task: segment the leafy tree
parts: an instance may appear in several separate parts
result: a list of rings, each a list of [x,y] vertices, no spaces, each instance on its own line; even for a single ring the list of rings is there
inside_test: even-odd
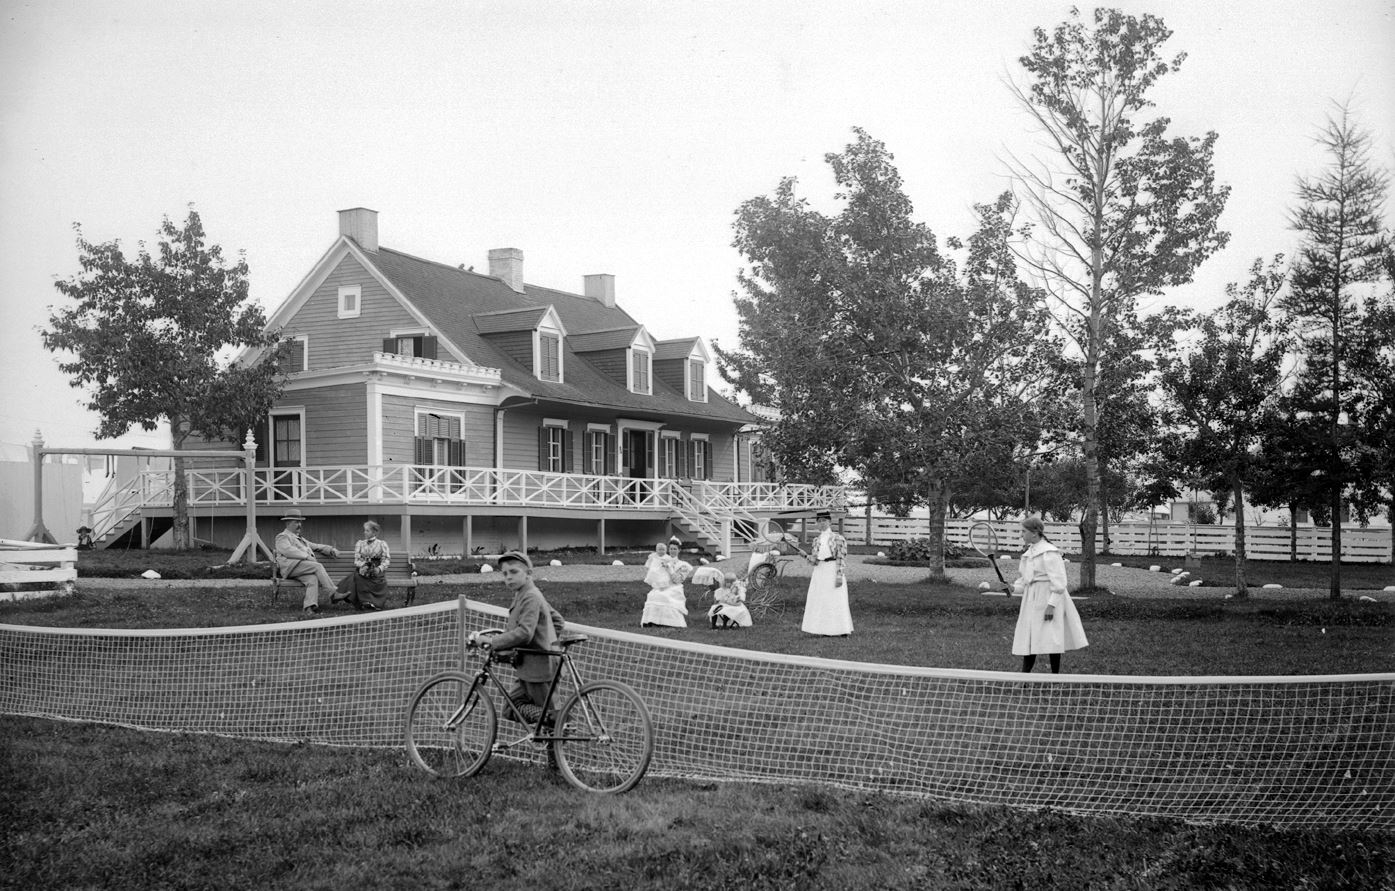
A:
[[[1292,287],[1284,306],[1296,320],[1304,356],[1302,379],[1315,416],[1322,417],[1327,428],[1325,456],[1320,468],[1331,519],[1331,598],[1340,599],[1342,501],[1355,480],[1362,436],[1357,432],[1363,415],[1362,391],[1352,387],[1347,372],[1356,359],[1359,286],[1379,281],[1389,244],[1383,218],[1389,175],[1370,160],[1370,133],[1358,127],[1345,106],[1339,106],[1337,117],[1329,117],[1317,140],[1330,157],[1327,169],[1315,177],[1301,177],[1296,184],[1299,204],[1291,223],[1304,237],[1292,274]]]
[[[750,199],[738,209],[735,244],[751,265],[740,278],[746,294],[736,298],[741,345],[736,351],[718,350],[724,376],[741,391],[781,412],[769,441],[782,467],[831,476],[841,467],[854,471],[867,491],[896,508],[929,505],[933,572],[943,574],[943,519],[955,485],[965,478],[980,452],[1036,439],[1032,395],[1046,375],[1046,358],[1058,345],[1041,334],[1047,324],[1039,297],[1018,280],[1009,244],[1014,206],[1009,195],[976,208],[980,228],[965,244],[951,239],[949,249],[965,253],[963,270],[941,254],[931,230],[912,219],[912,206],[885,146],[858,129],[855,141],[841,153],[826,155],[838,187],[839,214],[825,217],[796,195],[794,180],[784,179],[773,196]]]
[[[40,332],[46,349],[71,355],[58,363],[73,387],[87,391],[86,406],[102,417],[95,434],[102,439],[121,436],[134,426],[153,431],[162,419],[169,424],[173,449],[182,449],[190,436],[238,441],[255,419],[265,415],[279,394],[282,382],[275,361],[278,335],[265,332],[266,319],[259,308],[248,303],[248,266],[243,258],[229,266],[217,245],[207,245],[199,214],[191,209],[182,229],[165,217],[156,256],[142,245],[136,257],[128,259],[117,240],[96,245],[85,239],[77,225],[80,273],[54,285],[73,305],[50,310],[49,329]],[[188,547],[188,497],[183,458],[175,461],[174,530],[175,547]],[[254,366],[231,366],[223,357],[243,346],[268,349],[269,358]]]
[[[1251,267],[1251,279],[1243,289],[1232,283],[1227,289],[1228,301],[1222,308],[1198,321],[1199,340],[1189,349],[1165,355],[1161,362],[1160,389],[1169,401],[1169,416],[1181,427],[1163,450],[1175,465],[1222,485],[1234,505],[1236,596],[1247,597],[1244,497],[1252,476],[1252,461],[1279,395],[1283,361],[1289,350],[1282,321],[1274,310],[1286,277],[1281,254],[1267,266],[1258,258]]]
[[[1384,292],[1370,295],[1366,301],[1360,327],[1353,334],[1353,358],[1349,369],[1352,385],[1363,393],[1364,416],[1357,429],[1360,440],[1355,472],[1357,482],[1353,497],[1353,506],[1363,520],[1382,509],[1391,522],[1392,550],[1395,551],[1395,445],[1395,353],[1395,245],[1389,245],[1385,254],[1384,271],[1387,287]]]
[[[1021,59],[1028,83],[1011,87],[1042,133],[1048,152],[1045,160],[1009,162],[1035,224],[1025,228],[1018,252],[1027,270],[1046,293],[1053,312],[1071,337],[1079,357],[1081,412],[1081,448],[1089,498],[1082,527],[1082,586],[1093,587],[1100,483],[1100,371],[1110,361],[1110,340],[1140,298],[1191,281],[1195,269],[1229,239],[1216,225],[1230,190],[1215,185],[1213,166],[1214,131],[1201,138],[1168,138],[1166,117],[1140,123],[1134,117],[1154,104],[1147,96],[1160,77],[1179,68],[1185,55],[1163,60],[1159,48],[1172,35],[1159,18],[1103,9],[1094,12],[1092,27],[1076,12],[1051,32],[1035,28],[1032,50]]]

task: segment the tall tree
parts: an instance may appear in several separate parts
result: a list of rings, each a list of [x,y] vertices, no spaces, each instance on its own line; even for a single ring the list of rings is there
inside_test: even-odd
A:
[[[1328,167],[1316,177],[1300,177],[1296,185],[1299,205],[1290,222],[1304,237],[1292,274],[1286,309],[1296,319],[1303,342],[1304,375],[1327,427],[1326,455],[1321,470],[1331,516],[1331,551],[1330,598],[1340,599],[1341,539],[1344,498],[1353,483],[1360,438],[1356,428],[1361,416],[1360,391],[1351,387],[1346,375],[1358,340],[1352,340],[1359,315],[1360,286],[1380,280],[1388,244],[1384,221],[1389,175],[1370,160],[1371,135],[1357,125],[1344,104],[1327,121],[1317,140],[1328,156]]]
[[[58,363],[73,387],[87,390],[86,406],[102,417],[95,434],[102,439],[120,436],[135,426],[154,431],[162,419],[169,424],[173,449],[183,449],[189,436],[237,441],[256,419],[265,415],[279,394],[283,380],[276,364],[278,335],[264,331],[266,320],[260,308],[248,302],[248,268],[244,258],[229,266],[218,245],[207,245],[199,214],[191,209],[182,229],[166,217],[161,226],[157,256],[142,247],[135,258],[127,258],[117,240],[95,245],[84,238],[77,226],[80,273],[54,285],[73,304],[50,310],[49,329],[40,332],[46,349],[70,355]],[[188,547],[188,496],[183,459],[177,459],[174,477],[174,540],[176,547]],[[266,348],[266,359],[252,366],[231,365],[225,357],[239,347]]]
[[[757,401],[777,407],[781,416],[770,439],[781,466],[829,474],[846,467],[880,498],[902,506],[929,505],[934,572],[943,575],[943,519],[954,486],[977,455],[990,448],[1035,438],[1033,395],[1046,376],[1046,360],[1058,345],[1042,333],[1047,325],[1039,297],[1018,280],[1009,245],[1014,207],[1009,195],[977,208],[980,229],[964,243],[950,240],[949,249],[965,254],[963,270],[941,253],[929,228],[912,219],[912,205],[885,145],[856,129],[856,140],[841,153],[826,155],[838,187],[839,214],[825,217],[796,195],[794,180],[784,180],[773,196],[747,200],[737,212],[735,244],[751,265],[741,279],[746,294],[736,297],[741,348],[719,353],[727,380]]]
[[[1168,138],[1166,117],[1140,123],[1135,116],[1155,104],[1147,97],[1159,78],[1180,68],[1184,54],[1165,61],[1159,52],[1171,33],[1155,16],[1134,17],[1117,10],[1099,9],[1087,25],[1073,9],[1071,18],[1050,32],[1035,28],[1032,50],[1021,59],[1028,82],[1010,87],[1045,139],[1046,156],[1030,162],[1014,158],[1009,163],[1035,224],[1025,229],[1018,255],[1044,292],[1063,329],[1071,333],[1080,363],[1081,445],[1089,497],[1082,526],[1082,586],[1094,587],[1100,482],[1099,447],[1101,367],[1109,353],[1109,338],[1140,297],[1191,281],[1195,268],[1229,240],[1217,222],[1230,190],[1214,182],[1213,149],[1217,136]]]
[[[1251,267],[1251,280],[1243,288],[1233,284],[1227,287],[1228,303],[1198,322],[1199,339],[1188,349],[1162,357],[1159,387],[1168,400],[1168,413],[1180,429],[1164,450],[1175,465],[1194,472],[1228,494],[1234,505],[1235,548],[1234,553],[1236,597],[1247,598],[1244,497],[1252,478],[1252,462],[1279,397],[1283,361],[1289,350],[1284,324],[1275,307],[1286,278],[1281,255],[1267,266],[1258,258]]]

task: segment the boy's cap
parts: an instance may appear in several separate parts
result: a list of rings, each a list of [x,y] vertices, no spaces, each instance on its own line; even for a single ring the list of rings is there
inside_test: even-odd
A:
[[[533,566],[530,559],[525,553],[516,550],[503,553],[496,562],[501,566],[506,562],[512,561],[522,563],[527,569],[532,570]]]

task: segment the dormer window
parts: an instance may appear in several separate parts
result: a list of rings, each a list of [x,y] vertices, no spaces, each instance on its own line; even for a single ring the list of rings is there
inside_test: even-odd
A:
[[[361,314],[361,306],[362,298],[360,285],[350,285],[338,287],[338,310],[337,315],[339,319],[356,318]]]
[[[536,372],[539,379],[544,381],[559,382],[563,380],[561,341],[561,336],[560,332],[540,328],[537,335],[537,363]]]
[[[691,402],[707,402],[707,389],[705,379],[705,372],[706,364],[703,360],[691,357],[688,361],[687,390],[687,397]]]
[[[630,351],[629,382],[629,390],[634,393],[645,395],[652,395],[652,351],[632,347]]]

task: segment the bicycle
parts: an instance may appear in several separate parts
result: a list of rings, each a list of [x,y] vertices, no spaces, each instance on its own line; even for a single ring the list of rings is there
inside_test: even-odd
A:
[[[461,666],[469,654],[483,658],[473,677],[460,670],[449,670],[431,677],[413,694],[405,718],[406,749],[415,765],[438,777],[469,777],[478,773],[493,754],[527,744],[546,746],[558,770],[572,784],[585,791],[618,794],[633,788],[646,773],[652,757],[654,741],[651,716],[639,695],[625,683],[609,680],[585,682],[570,656],[570,649],[589,639],[582,633],[563,634],[554,650],[518,648],[500,653],[481,645],[504,629],[491,628],[469,634],[462,642]],[[556,657],[556,666],[549,688],[549,703],[558,692],[565,675],[575,691],[555,713],[541,712],[535,722],[530,722],[508,695],[494,668],[519,652]],[[488,692],[492,684],[512,719],[527,729],[515,740],[498,742],[498,711]]]

